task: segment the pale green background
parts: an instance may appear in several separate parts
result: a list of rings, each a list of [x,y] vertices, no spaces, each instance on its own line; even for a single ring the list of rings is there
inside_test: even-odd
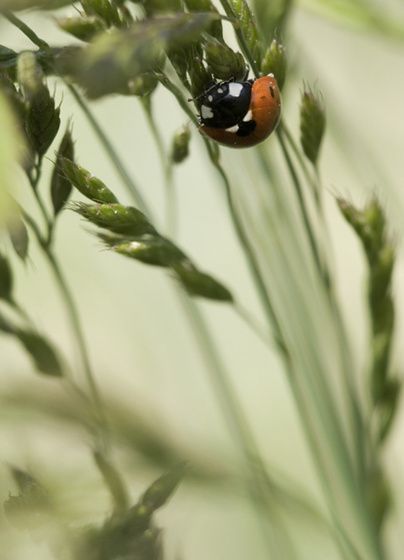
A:
[[[80,311],[98,383],[105,394],[142,413],[159,429],[160,424],[184,452],[185,459],[191,454],[227,468],[234,462],[234,447],[188,325],[178,305],[169,279],[163,270],[147,267],[104,251],[74,213],[68,211],[60,218],[56,247]],[[288,55],[295,68],[284,99],[283,116],[298,137],[298,102],[303,79],[323,91],[327,111],[328,127],[321,158],[321,176],[326,190],[343,194],[360,206],[376,191],[386,207],[398,242],[403,236],[404,44],[331,23],[301,9],[295,9],[289,32]],[[232,380],[269,465],[295,480],[310,496],[319,494],[289,391],[277,359],[227,305],[199,303],[216,339]],[[262,318],[241,250],[234,237],[221,185],[210,166],[197,132],[192,130],[191,157],[177,169],[175,180],[179,206],[179,231],[177,241],[202,269],[225,283],[248,310]],[[88,513],[101,520],[110,503],[88,453],[89,438],[83,430],[58,427],[48,415],[27,417],[19,407],[6,407],[0,417],[0,473],[6,478],[6,462],[45,473],[65,497],[77,519],[84,521]],[[249,504],[224,486],[202,487],[190,483],[183,485],[158,517],[164,532],[169,558],[200,560],[265,560],[258,528]],[[165,200],[163,175],[157,151],[138,100],[123,97],[95,102],[91,107],[159,219],[159,227],[164,230]],[[27,266],[13,260],[18,300],[28,309],[39,330],[45,332],[59,346],[72,365],[78,362],[64,310],[46,264],[32,241]],[[354,342],[358,367],[365,368],[366,324],[364,317],[364,267],[359,245],[337,213],[332,196],[326,194],[326,207],[337,263],[338,276],[349,332]],[[57,85],[55,98],[62,99],[62,118],[72,118],[78,162],[109,185],[122,202],[132,203],[106,156],[70,94]],[[0,390],[5,395],[26,391],[26,398],[37,392],[63,393],[58,382],[40,378],[15,342],[3,336],[0,340],[1,369]],[[167,147],[175,130],[187,120],[172,97],[160,88],[154,97],[154,113]],[[321,534],[304,522],[295,525],[302,559],[319,560],[336,558]],[[395,488],[402,490],[403,454],[402,450],[403,416],[399,416],[385,456]],[[134,500],[159,472],[118,455],[130,476]],[[28,14],[23,18],[50,43],[62,45],[70,39],[57,31],[51,16]],[[400,371],[404,360],[402,340],[403,284],[402,247],[395,277],[395,290],[399,310],[395,362]],[[223,150],[223,160],[231,176],[252,162],[251,153]],[[1,42],[14,49],[31,48],[21,35],[1,21]],[[18,535],[8,560],[34,558],[29,538]],[[39,216],[22,173],[15,186],[15,196],[31,211]],[[395,521],[391,529],[391,548],[399,560],[404,538]],[[404,12],[400,1],[383,3],[404,19]],[[0,487],[4,501],[10,488],[6,480]],[[398,518],[403,508],[403,497],[397,494]],[[37,558],[47,558],[46,547],[39,547]],[[270,138],[274,150],[278,151],[276,138]]]

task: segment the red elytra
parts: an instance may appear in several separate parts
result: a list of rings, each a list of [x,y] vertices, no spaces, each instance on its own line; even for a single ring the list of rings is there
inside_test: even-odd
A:
[[[264,141],[275,129],[279,121],[281,112],[281,99],[279,89],[275,78],[271,75],[256,79],[252,86],[251,97],[249,109],[243,120],[254,121],[256,125],[252,132],[247,135],[242,136],[237,134],[237,126],[229,129],[207,126],[202,124],[198,129],[201,134],[225,146],[236,148],[250,147],[258,144]]]

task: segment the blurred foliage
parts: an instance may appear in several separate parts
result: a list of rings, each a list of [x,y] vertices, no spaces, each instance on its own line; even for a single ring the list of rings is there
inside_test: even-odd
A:
[[[14,169],[9,162],[17,162],[21,155],[23,143],[22,139],[16,130],[15,122],[9,104],[1,90],[0,93],[0,116],[2,124],[0,128],[0,183],[2,186],[0,190],[0,225],[6,221],[12,225],[13,218],[9,216],[12,211],[12,204],[9,196],[12,191],[15,179]]]
[[[374,1],[360,0],[331,0],[324,2],[321,0],[299,0],[299,4],[305,9],[321,17],[327,18],[331,21],[352,29],[380,35],[387,39],[395,39],[400,41],[404,41],[404,17],[400,18],[396,16],[383,0]]]
[[[54,557],[61,557],[70,546],[72,560],[161,560],[164,555],[160,530],[154,519],[155,511],[166,503],[186,472],[188,481],[216,489],[225,485],[236,502],[247,489],[265,526],[273,529],[268,550],[279,550],[282,558],[304,557],[292,547],[281,517],[285,514],[309,520],[340,545],[341,559],[382,559],[381,540],[388,514],[392,511],[392,491],[383,460],[384,446],[398,411],[401,383],[391,363],[396,308],[392,288],[396,251],[381,204],[375,197],[362,211],[346,200],[338,200],[340,209],[362,243],[368,266],[368,306],[371,330],[369,379],[357,383],[334,292],[333,276],[327,271],[328,257],[318,169],[326,123],[322,96],[305,84],[300,107],[301,150],[293,141],[284,122],[277,133],[288,173],[281,174],[271,153],[258,150],[240,195],[228,181],[218,148],[206,143],[207,155],[226,187],[229,209],[261,298],[262,307],[296,399],[331,515],[317,511],[315,498],[307,500],[286,478],[270,476],[235,397],[218,376],[214,382],[242,455],[240,462],[200,448],[199,442],[183,443],[160,416],[157,403],[124,405],[108,396],[100,397],[73,298],[59,266],[54,240],[55,225],[66,208],[74,211],[102,232],[96,233],[107,248],[126,257],[168,270],[188,295],[235,304],[229,289],[197,268],[193,260],[155,226],[152,216],[143,208],[121,203],[109,187],[75,161],[74,138],[70,121],[59,140],[62,113],[47,77],[61,78],[80,99],[82,92],[90,99],[119,94],[140,96],[160,149],[168,184],[175,164],[188,160],[191,136],[188,124],[176,132],[166,153],[153,119],[152,98],[160,84],[173,94],[191,122],[198,120],[189,102],[199,105],[198,97],[212,80],[242,80],[249,65],[253,75],[274,72],[281,88],[294,67],[287,67],[285,43],[293,44],[288,27],[296,8],[336,23],[390,40],[404,40],[404,22],[375,1],[322,0],[223,0],[215,5],[209,0],[83,0],[77,3],[60,0],[0,0],[0,12],[32,41],[36,49],[20,53],[0,45],[0,222],[4,222],[19,265],[28,260],[29,239],[35,240],[54,274],[75,332],[80,364],[66,365],[57,346],[37,330],[27,310],[20,308],[14,275],[15,262],[0,251],[0,333],[20,344],[40,374],[37,384],[16,385],[0,398],[2,411],[27,426],[37,417],[45,418],[56,432],[59,427],[90,441],[88,448],[111,500],[112,512],[99,514],[98,526],[92,518],[83,528],[67,522],[56,499],[30,471],[11,466],[9,471],[20,493],[4,499],[4,513],[10,527],[29,532],[35,542],[47,541]],[[74,10],[54,20],[61,30],[80,40],[61,48],[49,45],[13,13],[29,9],[52,10],[72,4]],[[29,184],[41,218],[26,211],[8,196],[15,183],[14,163],[21,162],[22,178]],[[164,472],[133,506],[125,480],[136,478],[138,466]],[[199,322],[199,336],[214,373],[221,372],[220,360]],[[45,196],[42,181],[43,158],[53,158],[55,165]],[[240,52],[225,44],[222,23],[233,28]],[[259,214],[248,209],[248,198],[256,197]],[[339,390],[349,395],[342,408],[335,393]],[[92,202],[68,202],[73,195],[82,195]],[[341,372],[337,391],[329,378]],[[118,469],[111,456],[111,450],[119,451]],[[50,151],[55,139],[59,144],[54,158]],[[119,159],[112,153],[113,164],[120,169]],[[361,390],[369,396],[364,406]],[[82,374],[84,384],[75,381]],[[56,392],[50,383],[60,384]]]

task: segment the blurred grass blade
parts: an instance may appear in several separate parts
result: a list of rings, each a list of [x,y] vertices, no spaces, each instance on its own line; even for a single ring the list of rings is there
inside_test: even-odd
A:
[[[8,233],[13,247],[15,252],[22,261],[25,262],[27,258],[28,254],[29,240],[28,231],[26,226],[19,212],[15,211],[10,221],[7,225]]]
[[[13,117],[13,113],[9,104],[6,100],[1,91],[0,92],[0,173],[0,225],[6,221],[10,225],[12,222],[12,215],[10,214],[12,206],[12,202],[9,195],[11,194],[17,181],[17,175],[14,163],[20,159],[22,155],[23,140],[20,135]]]
[[[401,21],[397,18],[388,15],[388,9],[377,8],[373,6],[367,1],[357,0],[353,2],[352,0],[329,0],[325,2],[322,0],[301,0],[300,3],[303,8],[316,14],[328,19],[332,22],[352,27],[354,29],[371,33],[377,33],[387,38],[404,41],[404,17]]]
[[[46,10],[54,10],[74,3],[73,0],[0,0],[0,11],[5,9],[9,9],[14,11],[18,11],[30,9],[34,8]]]
[[[38,371],[46,375],[56,377],[61,377],[63,373],[62,367],[56,352],[48,340],[43,336],[33,331],[20,329],[15,329],[15,335],[20,341],[33,360],[34,364]]]
[[[185,472],[186,464],[187,463],[183,462],[171,469],[151,484],[143,495],[140,500],[140,504],[146,507],[153,512],[163,506],[170,497],[183,477]]]
[[[8,260],[4,255],[0,253],[0,299],[8,301],[12,301],[12,296],[13,280],[11,268]]]
[[[94,450],[93,455],[96,464],[101,473],[106,484],[109,489],[114,500],[115,508],[117,510],[124,510],[128,505],[128,499],[127,492],[121,477],[115,467],[104,453],[99,450]]]

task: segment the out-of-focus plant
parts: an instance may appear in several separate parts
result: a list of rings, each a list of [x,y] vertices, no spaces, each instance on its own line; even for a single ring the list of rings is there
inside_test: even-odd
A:
[[[243,459],[239,475],[256,507],[267,546],[266,557],[276,560],[304,558],[293,544],[293,536],[276,512],[287,506],[301,509],[331,534],[338,557],[344,560],[387,560],[383,531],[393,502],[383,462],[383,449],[398,409],[401,378],[391,368],[395,307],[391,288],[396,252],[383,208],[376,197],[361,211],[348,200],[338,199],[337,204],[363,246],[368,266],[369,376],[357,375],[337,295],[323,209],[324,190],[320,178],[321,147],[326,129],[325,99],[316,89],[304,84],[300,102],[300,143],[288,128],[288,115],[284,113],[273,139],[252,149],[255,164],[248,169],[248,190],[231,177],[216,143],[203,139],[207,155],[226,194],[230,215],[267,322],[263,329],[243,311],[243,305],[222,282],[196,264],[197,259],[185,253],[170,234],[162,234],[153,213],[85,101],[112,95],[135,96],[142,104],[161,157],[167,188],[167,230],[176,231],[173,180],[177,166],[190,157],[191,128],[198,124],[201,96],[212,83],[243,81],[247,66],[255,79],[271,72],[282,90],[288,87],[287,48],[288,23],[295,5],[287,0],[275,2],[238,0],[160,0],[0,1],[0,14],[30,39],[35,47],[20,53],[0,45],[0,109],[5,116],[0,138],[0,175],[9,192],[3,202],[13,213],[6,226],[14,251],[24,263],[29,257],[29,240],[34,239],[48,262],[67,309],[80,356],[80,376],[71,374],[72,365],[17,301],[14,291],[12,258],[0,253],[0,332],[19,343],[41,374],[58,381],[77,401],[74,414],[59,406],[56,414],[74,419],[91,435],[94,462],[112,498],[113,512],[97,527],[92,520],[81,530],[62,522],[51,495],[34,476],[16,467],[10,468],[20,493],[5,500],[5,514],[11,526],[30,531],[48,542],[53,554],[98,560],[161,559],[164,553],[153,516],[169,497],[183,476],[184,464],[178,465],[179,451],[160,436],[139,428],[131,443],[148,462],[171,469],[148,488],[136,505],[132,505],[120,466],[112,456],[118,433],[124,433],[128,444],[130,431],[101,397],[73,294],[62,272],[54,242],[60,214],[71,209],[92,225],[101,244],[118,255],[161,268],[173,278],[179,289],[179,297],[202,350],[224,413]],[[324,516],[317,514],[313,505],[275,479],[255,439],[219,355],[216,344],[195,303],[198,297],[233,307],[279,356],[296,406],[327,509]],[[132,197],[133,205],[121,204],[111,187],[77,163],[71,122],[47,82],[50,76],[69,90],[85,114]],[[331,2],[325,7],[314,1],[305,2],[307,9],[326,11],[356,25],[366,20],[369,28],[403,38],[403,27],[362,3]],[[169,149],[165,150],[153,112],[153,96],[158,87],[165,87],[183,110],[187,126],[179,124]],[[65,6],[64,14],[56,13],[55,24],[73,38],[65,47],[54,47],[25,23],[21,9],[53,10]],[[22,144],[18,160],[40,211],[40,218],[11,199],[14,190],[7,175],[8,163],[17,159],[17,143]],[[54,159],[54,170],[45,195],[42,176],[44,158]],[[239,51],[225,43],[224,26],[232,26]],[[274,141],[280,146],[282,164],[273,161]],[[7,120],[5,104],[12,109],[14,122]],[[50,147],[59,142],[54,158]],[[4,133],[18,141],[5,142]]]

